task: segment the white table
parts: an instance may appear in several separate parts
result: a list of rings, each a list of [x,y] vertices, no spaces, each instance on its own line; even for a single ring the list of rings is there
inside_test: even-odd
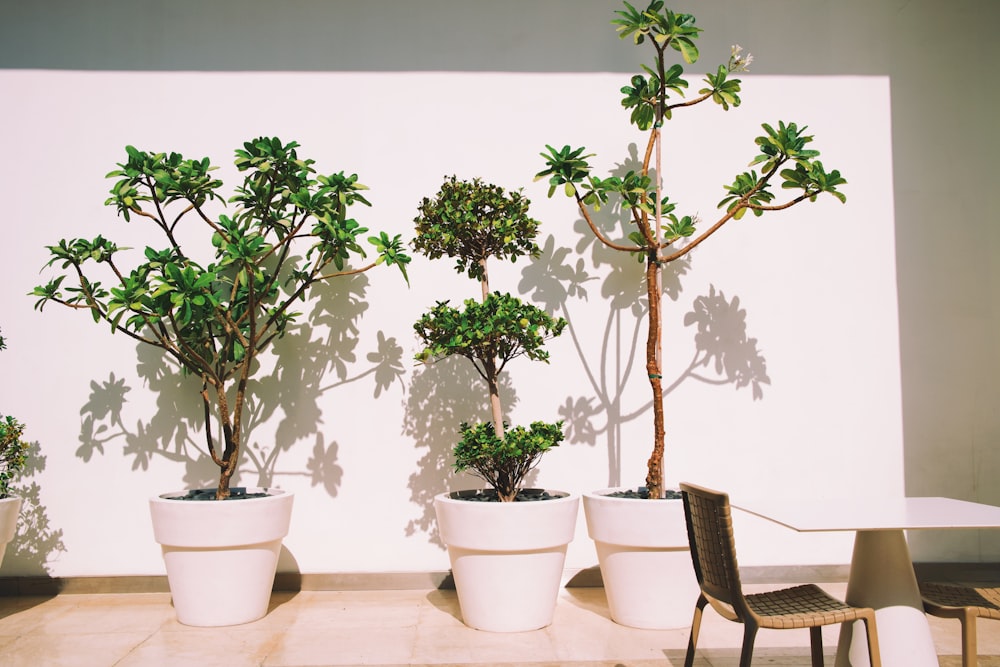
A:
[[[732,506],[800,532],[837,531],[856,531],[846,597],[847,603],[875,608],[882,663],[885,667],[926,667],[939,665],[929,626],[924,613],[904,531],[917,529],[1000,528],[1000,507],[940,497],[917,497],[913,498],[887,498],[813,500],[805,499],[755,499],[737,503]],[[841,633],[836,665],[840,667],[870,665],[863,624],[844,624]]]

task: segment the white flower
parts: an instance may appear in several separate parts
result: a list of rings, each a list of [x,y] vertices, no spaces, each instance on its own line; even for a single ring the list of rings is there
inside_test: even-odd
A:
[[[728,65],[729,72],[746,72],[753,60],[753,56],[749,53],[745,56],[741,55],[743,49],[740,45],[736,44],[731,46],[731,54]]]

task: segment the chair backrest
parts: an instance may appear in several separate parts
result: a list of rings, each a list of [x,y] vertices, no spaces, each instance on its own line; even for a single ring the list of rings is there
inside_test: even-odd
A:
[[[741,620],[746,610],[737,561],[729,500],[728,494],[686,483],[680,483],[682,493],[690,547],[694,567],[700,588],[710,602],[719,601],[730,605]]]

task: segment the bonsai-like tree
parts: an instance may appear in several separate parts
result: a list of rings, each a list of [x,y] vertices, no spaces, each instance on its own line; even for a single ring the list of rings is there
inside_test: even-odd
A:
[[[664,122],[671,119],[674,112],[711,100],[726,110],[740,105],[740,80],[729,76],[745,70],[753,58],[734,45],[728,61],[706,76],[696,98],[683,99],[688,85],[682,64],[666,65],[669,50],[677,51],[687,65],[696,62],[700,54],[695,42],[701,30],[695,26],[695,16],[664,9],[664,0],[652,0],[644,11],[626,2],[613,21],[621,38],[631,37],[636,45],[648,44],[653,51],[653,62],[621,89],[623,107],[631,110],[630,122],[648,135],[640,171],[601,179],[593,174],[584,148],[546,146],[545,169],[536,175],[536,180],[548,178],[550,198],[558,188],[574,199],[591,232],[606,247],[634,255],[645,264],[645,290],[648,303],[648,325],[646,343],[646,370],[651,389],[654,421],[652,453],[648,461],[646,485],[650,499],[665,497],[663,464],[665,433],[663,405],[661,328],[661,272],[664,265],[684,257],[731,220],[741,218],[749,211],[758,217],[765,212],[786,209],[826,192],[843,202],[847,199],[837,188],[846,183],[837,170],[827,171],[818,159],[819,152],[806,147],[814,139],[795,123],[763,124],[765,134],[755,139],[759,152],[747,166],[759,168],[738,174],[718,205],[724,212],[706,228],[691,216],[675,215],[675,204],[664,194],[662,178],[662,133]],[[625,221],[622,239],[608,235],[595,223],[594,212],[610,202],[621,207]],[[779,202],[771,187],[776,183],[793,193]]]
[[[498,380],[508,363],[519,356],[546,363],[549,357],[543,346],[546,340],[561,333],[567,322],[552,318],[544,311],[509,294],[490,291],[487,261],[490,257],[515,261],[521,255],[537,256],[538,249],[534,242],[540,224],[528,215],[529,201],[519,192],[506,192],[500,187],[479,180],[461,181],[453,176],[445,180],[435,199],[424,198],[419,208],[413,248],[433,260],[445,256],[456,259],[455,269],[480,283],[482,300],[468,299],[461,310],[440,301],[413,325],[425,348],[415,358],[424,362],[453,355],[466,357],[486,384],[492,421],[460,426],[461,439],[454,449],[456,471],[470,470],[492,486],[501,502],[515,501],[524,479],[546,451],[563,441],[562,423],[533,422],[527,429],[522,426],[510,428],[505,424]]]
[[[399,235],[390,239],[384,231],[369,237],[377,258],[353,267],[352,262],[367,257],[360,239],[369,231],[348,215],[352,205],[369,205],[356,174],[318,175],[313,160],[298,157],[298,143],[263,137],[247,142],[236,153],[235,167],[245,176],[229,202],[238,204],[233,213],[213,214],[208,204],[221,200],[222,181],[212,177],[210,159],[187,159],[176,153],[150,153],[127,146],[127,160],[107,177],[117,179],[106,202],[127,222],[135,217],[150,224],[158,245],[146,246],[140,261],[127,268],[122,262],[126,249],[105,238],[63,240],[48,248],[52,257],[46,266],[59,265],[64,272],[33,291],[39,311],[50,302],[89,312],[94,320],[134,340],[159,348],[201,381],[200,393],[204,411],[208,454],[220,471],[215,499],[230,498],[230,480],[240,465],[248,381],[259,368],[258,356],[298,318],[293,305],[306,299],[311,287],[337,278],[361,273],[381,264],[398,266],[406,279],[406,264],[410,261]],[[218,423],[218,442],[211,426],[213,411]],[[215,260],[203,266],[198,258],[211,254]],[[62,286],[68,276],[75,285]]]

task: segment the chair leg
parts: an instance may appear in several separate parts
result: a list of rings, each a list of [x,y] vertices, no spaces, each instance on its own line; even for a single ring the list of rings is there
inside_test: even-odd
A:
[[[824,667],[823,645],[822,634],[822,628],[819,626],[810,627],[810,637],[811,651],[812,667]]]
[[[755,638],[758,630],[757,626],[749,622],[744,622],[744,636],[742,650],[740,660],[740,667],[751,667],[752,656],[754,648]]]
[[[870,619],[866,618],[862,619],[865,627],[869,656],[870,667],[881,667],[881,661],[880,650],[878,642],[876,626],[874,616]]]
[[[969,613],[964,613],[959,619],[961,623],[962,641],[962,663],[963,667],[976,667],[978,660],[977,637],[977,623],[976,616]]]
[[[691,628],[685,662],[685,667],[692,667],[695,655],[697,641],[704,609],[708,602],[704,595],[700,594],[697,601]]]

